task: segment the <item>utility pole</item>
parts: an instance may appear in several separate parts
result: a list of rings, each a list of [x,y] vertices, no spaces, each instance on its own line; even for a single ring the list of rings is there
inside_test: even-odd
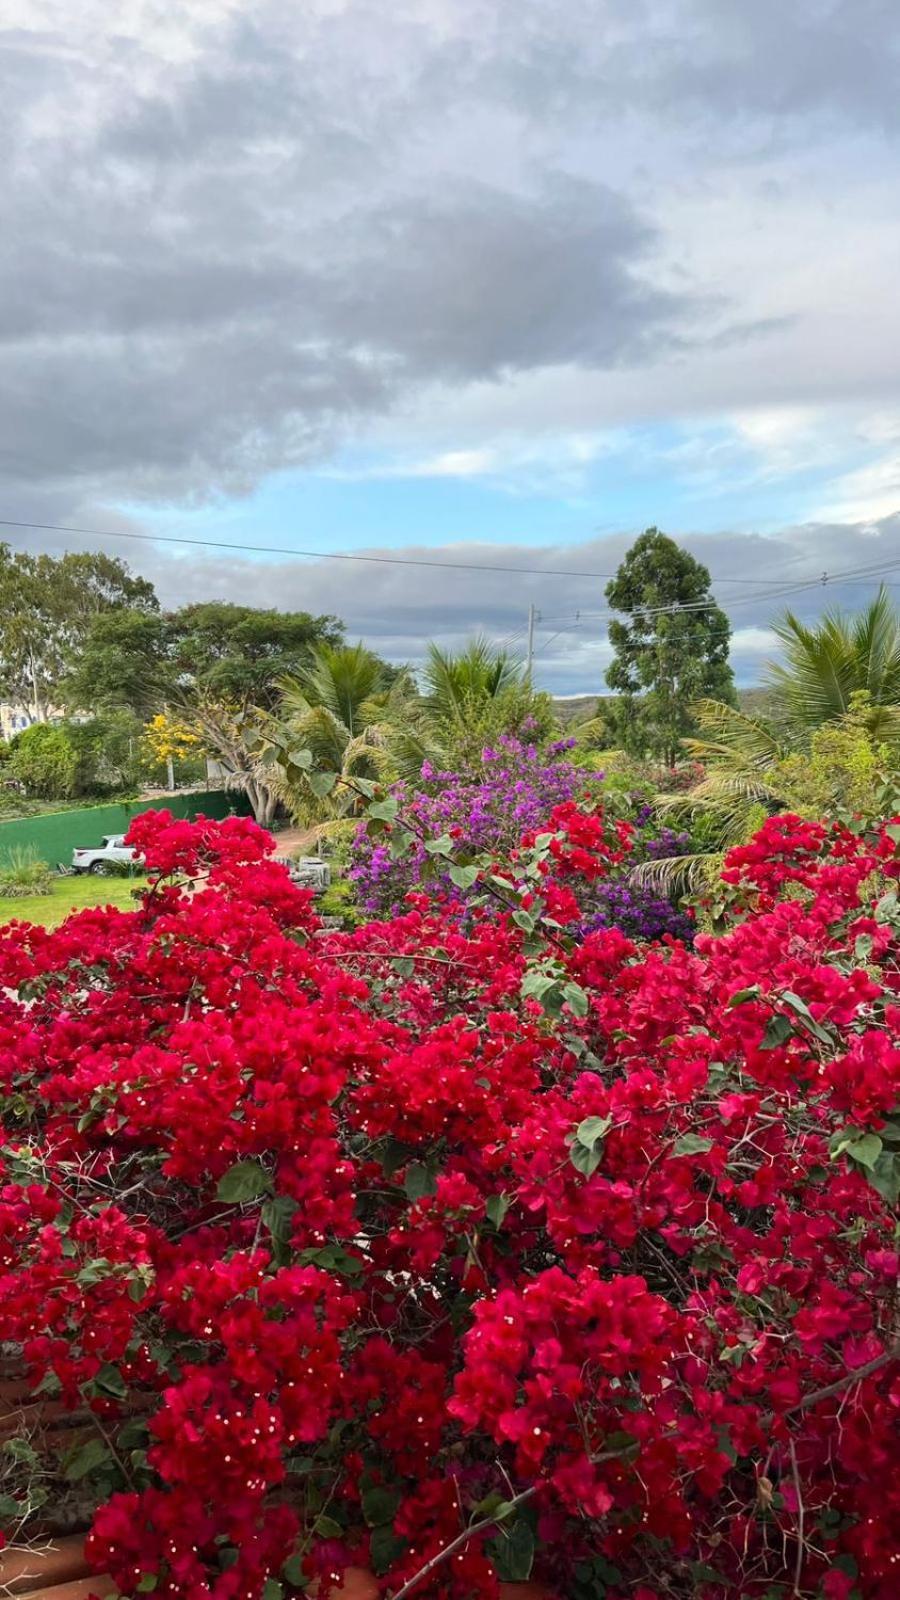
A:
[[[534,651],[534,637],[535,625],[539,615],[533,602],[529,607],[527,643],[527,677],[530,683]]]

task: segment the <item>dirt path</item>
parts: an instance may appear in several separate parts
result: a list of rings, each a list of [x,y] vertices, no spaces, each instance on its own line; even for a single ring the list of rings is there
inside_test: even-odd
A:
[[[289,827],[273,833],[276,844],[276,855],[283,856],[312,855],[316,853],[315,828],[307,828]]]

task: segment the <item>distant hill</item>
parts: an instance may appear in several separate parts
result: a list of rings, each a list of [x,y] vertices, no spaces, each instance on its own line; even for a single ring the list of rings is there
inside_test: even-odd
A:
[[[602,697],[587,695],[570,698],[553,700],[553,706],[554,712],[561,726],[566,729],[573,724],[585,721],[595,715]]]
[[[553,704],[555,713],[563,730],[600,713],[604,702],[612,699],[612,696],[585,695],[562,699],[554,697]],[[773,691],[764,687],[752,687],[738,690],[738,699],[741,710],[750,715],[775,724],[782,720],[777,697]]]
[[[742,710],[749,715],[775,723],[781,720],[782,714],[779,699],[773,690],[761,687],[738,690],[739,703]]]

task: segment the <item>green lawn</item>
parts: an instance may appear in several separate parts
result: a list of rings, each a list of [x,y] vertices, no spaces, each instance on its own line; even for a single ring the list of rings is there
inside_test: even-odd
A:
[[[27,921],[53,928],[61,923],[71,911],[85,907],[111,905],[130,910],[133,904],[132,894],[135,889],[144,886],[146,880],[141,877],[125,878],[84,875],[76,877],[65,877],[54,880],[53,893],[47,896],[0,897],[0,925],[14,919]]]

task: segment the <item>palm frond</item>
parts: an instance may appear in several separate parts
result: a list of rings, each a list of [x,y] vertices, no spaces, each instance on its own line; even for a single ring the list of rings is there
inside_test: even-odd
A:
[[[789,611],[773,628],[782,645],[784,661],[768,666],[768,681],[781,695],[792,723],[807,730],[838,718],[850,709],[853,695],[862,692],[870,694],[874,710],[900,704],[900,615],[883,585],[874,600],[858,616],[850,617],[839,611],[828,612],[815,626],[807,626]]]
[[[464,719],[467,705],[473,700],[494,700],[508,690],[522,684],[524,680],[524,665],[519,659],[495,647],[484,637],[478,636],[469,643],[465,650],[458,653],[446,651],[433,642],[429,644],[423,674],[425,707],[432,718],[450,723],[459,723]]]
[[[711,851],[682,854],[643,863],[633,869],[629,875],[630,881],[666,895],[697,893],[714,882],[719,875],[724,857],[724,851]]]
[[[719,761],[751,766],[764,770],[781,760],[787,752],[784,740],[765,722],[723,702],[705,698],[694,707],[699,731],[698,735],[684,740],[684,747],[693,758],[702,762]]]

